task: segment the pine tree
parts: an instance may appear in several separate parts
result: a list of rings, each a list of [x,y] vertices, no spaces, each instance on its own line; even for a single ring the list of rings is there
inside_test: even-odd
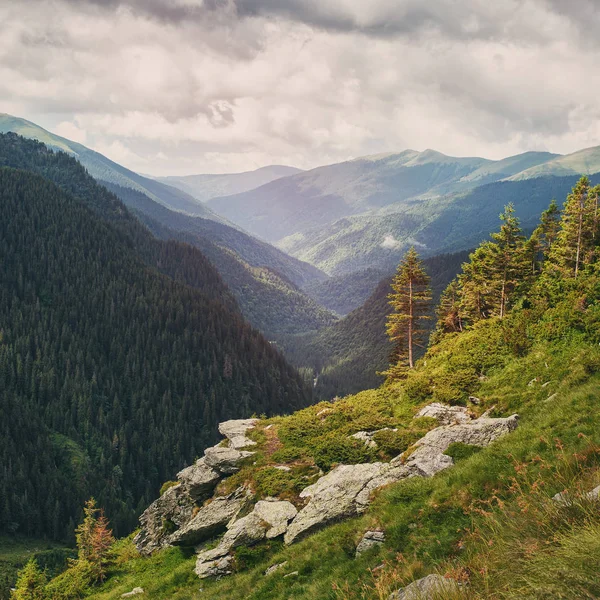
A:
[[[405,255],[399,265],[391,285],[393,292],[388,297],[389,303],[393,310],[387,319],[386,330],[389,337],[396,345],[395,356],[397,360],[396,365],[392,365],[392,371],[403,366],[414,367],[415,347],[423,345],[425,331],[423,325],[423,321],[430,318],[427,314],[429,310],[432,296],[429,286],[429,278],[415,249],[411,248]]]
[[[441,334],[455,332],[459,332],[463,330],[463,326],[462,317],[460,309],[460,292],[458,279],[456,277],[446,288],[442,294],[436,312],[437,317],[436,334]]]
[[[496,290],[496,312],[502,318],[506,315],[507,309],[513,299],[515,294],[523,280],[526,269],[526,257],[524,253],[524,239],[518,218],[514,214],[514,207],[511,202],[505,208],[504,212],[500,216],[502,223],[499,232],[490,234],[495,243],[492,247],[494,257],[491,263],[491,281]]]
[[[590,183],[588,178],[584,176],[579,180],[568,197],[564,207],[560,230],[550,252],[549,259],[552,271],[556,271],[564,276],[577,278],[582,268],[591,263],[595,259],[598,222],[598,200],[599,192],[598,187],[590,189]]]
[[[46,596],[44,589],[47,582],[46,576],[39,568],[36,561],[33,557],[27,563],[19,572],[15,588],[11,595],[11,600],[45,600]]]

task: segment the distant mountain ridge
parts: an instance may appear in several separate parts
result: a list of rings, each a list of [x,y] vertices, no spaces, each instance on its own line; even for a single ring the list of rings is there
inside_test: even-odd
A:
[[[0,112],[0,133],[13,132],[30,139],[35,139],[51,147],[65,152],[76,158],[87,170],[94,179],[104,181],[143,192],[153,200],[170,208],[222,222],[223,219],[199,203],[190,195],[176,188],[138,174],[122,166],[99,153],[83,145],[54,134],[27,120]]]
[[[231,195],[244,192],[261,186],[277,179],[302,172],[302,170],[294,167],[279,165],[270,165],[251,171],[226,174],[203,174],[179,176],[155,177],[156,180],[179,189],[189,194],[202,203],[214,197]]]
[[[429,149],[422,152],[412,150],[362,157],[341,163],[321,167],[276,180],[250,191],[230,196],[214,198],[207,203],[209,207],[226,218],[266,240],[277,244],[287,237],[300,235],[317,227],[321,228],[347,217],[395,212],[408,203],[467,190],[479,185],[511,176],[520,171],[556,158],[553,153],[531,152],[497,161],[476,157],[452,157]]]

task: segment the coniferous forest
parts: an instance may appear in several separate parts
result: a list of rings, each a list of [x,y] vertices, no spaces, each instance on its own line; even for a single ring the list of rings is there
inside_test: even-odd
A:
[[[194,248],[176,242],[158,242],[130,214],[116,197],[95,183],[72,157],[48,151],[44,145],[8,134],[0,137],[0,200],[2,214],[11,216],[0,220],[1,283],[0,288],[0,461],[3,476],[0,488],[0,531],[71,541],[84,501],[93,495],[110,516],[115,533],[127,533],[135,526],[137,515],[157,494],[162,482],[198,456],[217,437],[216,424],[228,418],[261,413],[279,413],[304,406],[309,399],[297,374],[261,335],[244,322],[235,303],[213,266]]]

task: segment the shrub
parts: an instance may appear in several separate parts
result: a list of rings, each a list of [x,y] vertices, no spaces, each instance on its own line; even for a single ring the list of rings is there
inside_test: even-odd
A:
[[[372,449],[366,448],[363,442],[344,436],[334,433],[332,433],[321,438],[312,451],[312,455],[316,465],[325,471],[329,470],[334,464],[355,464],[363,462],[367,462],[374,457],[374,453]]]
[[[177,481],[167,481],[161,486],[159,494],[161,496],[169,489],[179,484],[179,482]]]
[[[447,449],[444,453],[445,454],[453,458],[454,462],[466,459],[480,451],[482,448],[480,447],[460,442],[453,442]]]

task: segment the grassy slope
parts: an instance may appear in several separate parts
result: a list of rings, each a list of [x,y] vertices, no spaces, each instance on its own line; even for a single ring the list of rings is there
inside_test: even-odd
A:
[[[314,423],[316,413],[325,406],[334,409],[321,423],[326,429],[328,420],[347,431],[380,419],[403,426],[419,405],[448,395],[450,387],[461,395],[474,392],[484,403],[476,411],[492,408],[497,416],[519,412],[522,421],[517,431],[433,478],[408,480],[383,489],[365,515],[331,526],[286,549],[277,544],[237,550],[238,562],[246,567],[242,572],[219,581],[198,581],[192,574],[194,558],[175,548],[167,550],[150,559],[133,559],[120,566],[106,585],[91,596],[98,600],[110,600],[140,584],[149,598],[206,599],[334,599],[385,598],[393,588],[435,569],[457,573],[482,555],[471,535],[491,519],[470,509],[479,501],[497,497],[507,506],[518,506],[519,497],[510,479],[523,470],[516,465],[526,463],[545,478],[544,498],[562,490],[565,483],[556,477],[557,455],[555,440],[559,439],[566,455],[600,442],[600,416],[597,410],[597,396],[600,385],[600,350],[579,336],[533,345],[524,356],[516,356],[505,341],[511,333],[495,320],[443,343],[428,359],[428,367],[410,381],[407,387],[398,386],[367,392],[334,404],[322,404],[288,417],[272,419],[281,434],[295,422]],[[497,562],[497,573],[472,577],[472,598],[543,598],[514,591],[513,578],[535,559],[542,565],[546,553],[575,553],[573,560],[582,559],[576,549],[583,544],[588,550],[595,521],[560,532],[563,537],[550,547],[534,546],[528,561],[514,563],[512,575]],[[381,527],[386,531],[386,546],[353,559],[355,545],[366,528]],[[465,369],[476,365],[487,377],[465,386],[457,383]],[[263,572],[268,566],[286,560],[289,564],[277,574],[265,578]],[[434,384],[433,396],[423,397],[425,372]],[[555,466],[544,473],[543,461]],[[286,578],[282,575],[298,570],[298,575]],[[518,519],[526,519],[526,513],[517,511]],[[496,532],[497,540],[507,542],[500,533]],[[588,476],[597,477],[598,473],[590,469]],[[492,579],[494,590],[486,589]],[[552,597],[570,598],[559,594]]]

